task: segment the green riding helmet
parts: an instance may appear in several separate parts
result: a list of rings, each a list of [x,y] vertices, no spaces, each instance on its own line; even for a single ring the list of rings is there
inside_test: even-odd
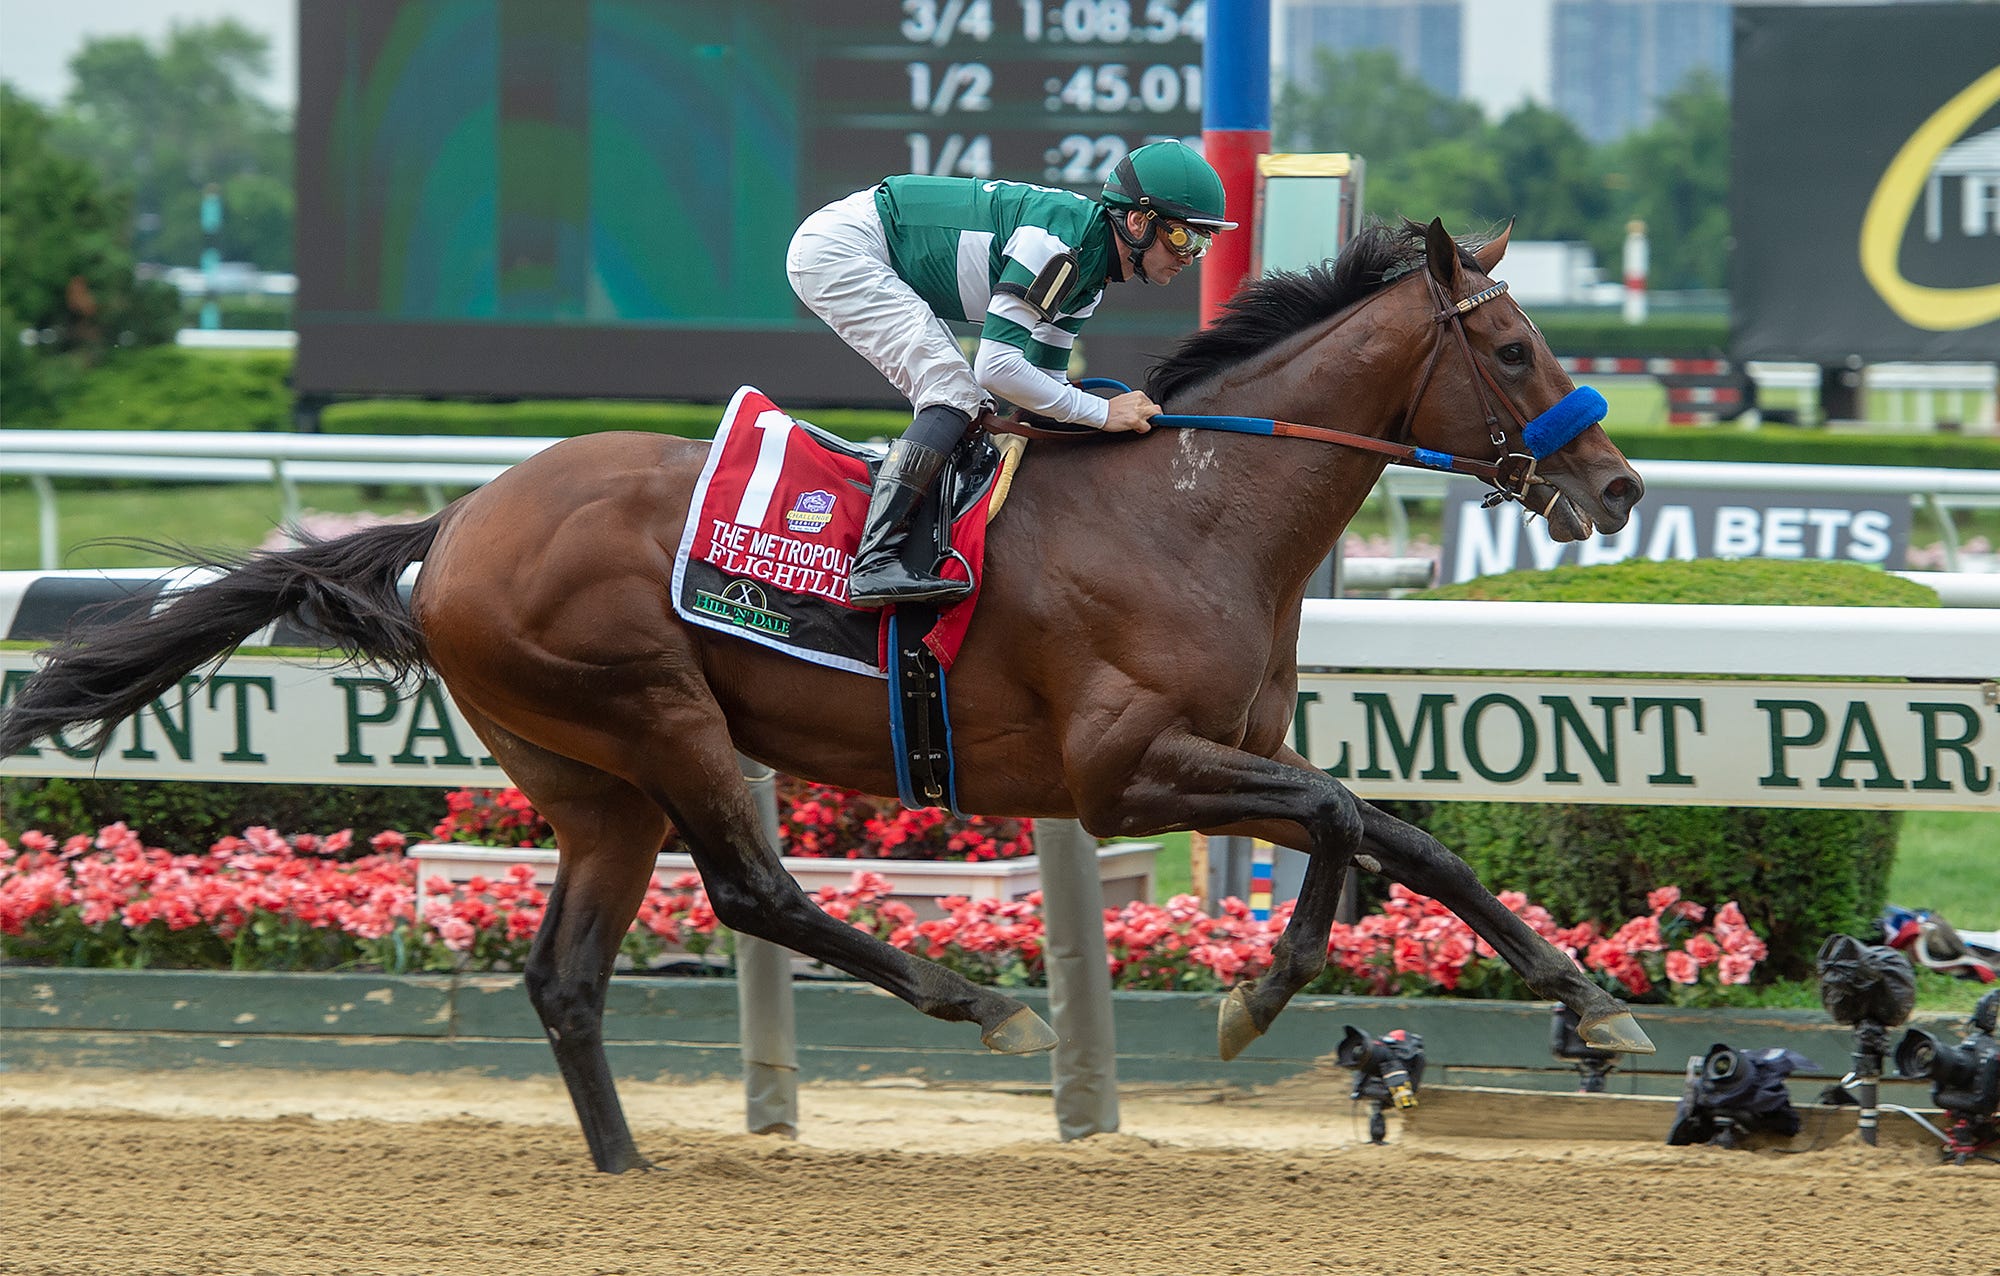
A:
[[[1146,144],[1128,153],[1117,165],[1102,192],[1102,202],[1110,207],[1148,211],[1209,231],[1235,229],[1239,223],[1227,220],[1223,185],[1214,168],[1195,150],[1176,139]]]

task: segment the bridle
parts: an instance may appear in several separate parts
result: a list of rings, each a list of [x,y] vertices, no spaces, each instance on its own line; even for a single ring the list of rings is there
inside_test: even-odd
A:
[[[1392,464],[1464,474],[1484,482],[1492,489],[1484,504],[1521,501],[1537,483],[1551,487],[1550,499],[1538,512],[1546,517],[1561,497],[1538,473],[1537,465],[1603,418],[1607,407],[1599,392],[1581,386],[1534,419],[1526,419],[1475,355],[1464,326],[1464,316],[1478,306],[1508,293],[1504,280],[1454,302],[1435,277],[1427,271],[1423,274],[1435,306],[1432,324],[1447,324],[1470,368],[1491,442],[1503,453],[1492,460],[1463,457],[1410,444],[1347,431],[1262,418],[1217,415],[1161,414],[1151,419],[1156,428],[1188,428],[1311,439],[1388,456]],[[1407,437],[1447,342],[1442,335],[1433,340],[1423,371],[1398,425],[1398,438]],[[1103,437],[1088,426],[1058,429],[1009,423],[1006,429],[1036,437]],[[1508,435],[1486,392],[1490,388],[1518,427],[1521,450],[1507,451]],[[1105,388],[1127,393],[1130,387],[1111,378],[1086,378],[1076,383],[1081,389]]]
[[[1557,448],[1537,450],[1527,442],[1530,423],[1475,355],[1465,328],[1465,316],[1479,306],[1507,294],[1509,284],[1501,280],[1460,300],[1452,300],[1436,277],[1425,270],[1424,279],[1435,306],[1430,322],[1447,325],[1473,375],[1472,386],[1479,399],[1481,414],[1491,442],[1502,454],[1493,464],[1495,473],[1487,480],[1493,490],[1482,504],[1487,507],[1513,499],[1527,506],[1526,494],[1540,479],[1536,466]],[[1398,438],[1407,438],[1446,343],[1442,338],[1435,341],[1396,432]],[[1505,408],[1529,451],[1507,451],[1508,437],[1488,396],[1488,388]],[[1546,518],[1561,495],[1552,488],[1549,500],[1538,512]],[[1565,435],[1561,443],[1570,442],[1587,424]],[[1553,412],[1577,393],[1573,391]]]

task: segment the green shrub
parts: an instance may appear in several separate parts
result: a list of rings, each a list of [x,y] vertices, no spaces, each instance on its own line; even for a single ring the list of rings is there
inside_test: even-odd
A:
[[[38,829],[56,836],[90,832],[120,820],[144,835],[148,843],[182,853],[204,853],[219,838],[259,824],[284,833],[354,831],[360,853],[365,853],[368,837],[387,829],[426,836],[446,814],[445,789],[430,787],[303,785],[49,778],[0,780],[0,835],[14,840],[21,832]]]
[[[1926,586],[1861,564],[1752,558],[1733,560],[1710,559],[1659,562],[1640,559],[1593,567],[1567,566],[1540,572],[1525,571],[1479,577],[1466,582],[1436,586],[1411,597],[1450,600],[1511,600],[1515,601],[1826,606],[1941,606],[1937,594]]]
[[[1418,824],[1466,859],[1490,888],[1521,890],[1560,917],[1620,918],[1644,912],[1646,891],[1670,883],[1695,900],[1736,901],[1771,946],[1765,969],[1774,977],[1810,976],[1816,950],[1829,932],[1864,933],[1883,907],[1902,814],[1893,811],[1451,802],[1398,805],[1397,814]],[[1632,561],[1606,566],[1511,573],[1433,589],[1414,596],[1427,598],[1792,605],[1937,606],[1937,595],[1923,586],[1859,565],[1841,563],[1701,560],[1663,563]]]
[[[291,397],[287,384],[292,357],[285,351],[197,351],[170,346],[117,351],[75,384],[56,410],[44,414],[24,413],[10,419],[8,424],[101,430],[206,430],[229,431],[276,430],[290,427]]]

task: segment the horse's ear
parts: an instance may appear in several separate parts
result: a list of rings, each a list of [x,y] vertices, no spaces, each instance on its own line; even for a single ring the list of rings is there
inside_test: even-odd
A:
[[[1498,236],[1473,251],[1473,255],[1484,273],[1490,276],[1503,256],[1511,234],[1512,222],[1511,220]]]
[[[1456,297],[1462,290],[1463,269],[1459,259],[1459,247],[1445,229],[1441,219],[1435,217],[1425,229],[1426,257],[1430,272],[1445,289],[1447,296]]]

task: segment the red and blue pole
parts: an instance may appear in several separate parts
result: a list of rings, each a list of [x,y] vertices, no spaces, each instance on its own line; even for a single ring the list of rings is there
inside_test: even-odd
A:
[[[1218,235],[1201,266],[1201,300],[1203,324],[1212,322],[1249,273],[1255,229],[1256,157],[1270,149],[1270,14],[1273,0],[1208,0],[1204,59],[1203,152],[1222,179],[1229,217],[1242,224],[1239,229]]]

